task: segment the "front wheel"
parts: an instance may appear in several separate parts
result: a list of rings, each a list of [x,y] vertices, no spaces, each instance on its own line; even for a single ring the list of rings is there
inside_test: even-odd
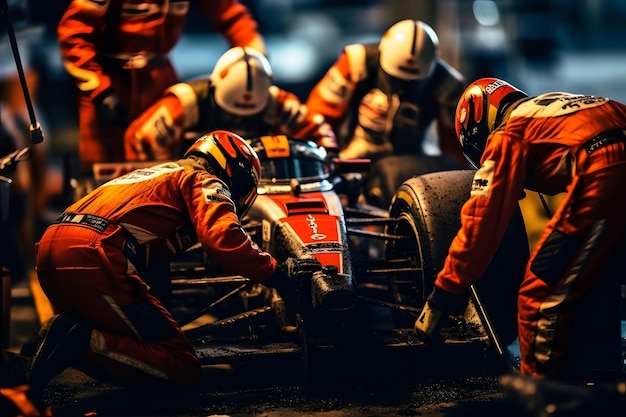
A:
[[[467,199],[475,171],[469,170],[436,172],[411,178],[403,183],[395,193],[390,207],[389,216],[398,220],[387,227],[386,233],[397,237],[388,241],[385,250],[387,259],[408,261],[420,273],[409,275],[392,275],[388,281],[393,299],[397,303],[414,307],[422,307],[433,288],[436,276],[443,266],[451,242],[460,228],[460,209]],[[517,336],[517,293],[529,256],[529,245],[521,212],[518,208],[511,220],[509,227],[488,269],[475,285],[484,306],[501,341],[505,344],[513,342]],[[414,318],[399,312],[395,318],[400,327],[412,326]]]

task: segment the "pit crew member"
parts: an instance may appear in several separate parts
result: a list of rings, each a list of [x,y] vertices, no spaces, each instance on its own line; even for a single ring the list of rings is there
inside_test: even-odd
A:
[[[312,89],[306,101],[310,111],[322,114],[336,132],[341,150],[339,154],[340,158],[370,158],[374,163],[372,172],[382,172],[387,179],[382,184],[372,183],[365,188],[380,187],[385,197],[380,197],[385,205],[399,184],[408,177],[425,171],[467,167],[467,162],[455,136],[453,117],[458,99],[465,86],[465,79],[458,71],[440,57],[438,36],[431,26],[420,20],[405,19],[394,24],[386,30],[377,44],[352,44],[345,46],[337,60]],[[425,151],[424,146],[429,129],[434,122],[436,129],[436,138],[439,168],[432,166],[435,159],[424,161]]]
[[[61,55],[65,68],[76,83],[79,99],[79,127],[78,154],[80,165],[80,175],[89,178],[92,173],[92,164],[100,162],[124,162],[123,134],[127,124],[159,98],[164,89],[179,81],[178,76],[169,55],[182,37],[187,15],[192,9],[190,0],[147,0],[137,1],[115,0],[73,0],[69,4],[57,27]],[[197,0],[193,2],[197,9],[230,45],[252,46],[265,53],[264,39],[257,30],[257,24],[247,8],[237,0]]]
[[[183,386],[193,385],[201,381],[201,367],[192,345],[177,323],[143,279],[143,274],[153,260],[170,259],[199,242],[207,255],[229,271],[279,289],[288,287],[294,269],[320,265],[316,260],[285,261],[279,265],[269,253],[262,252],[241,227],[240,220],[255,199],[261,168],[258,157],[250,145],[232,132],[214,131],[199,138],[180,160],[137,170],[106,183],[68,207],[55,223],[48,227],[36,247],[36,268],[41,287],[58,313],[41,326],[42,342],[33,358],[29,380],[33,398],[40,398],[48,382],[70,365],[97,379],[130,382],[160,380]]]
[[[329,151],[337,151],[335,133],[321,115],[309,112],[296,95],[273,84],[273,74],[269,62],[261,52],[249,47],[234,47],[225,52],[217,61],[211,75],[184,82],[178,83],[166,89],[162,97],[130,124],[125,135],[126,161],[163,160],[174,158],[188,146],[185,136],[197,137],[195,133],[225,128],[247,138],[280,134],[314,141]]]
[[[551,195],[565,193],[560,205],[547,224],[543,233],[532,252],[518,294],[518,321],[522,374],[538,378],[565,379],[584,378],[590,351],[578,357],[579,349],[572,339],[576,333],[584,332],[581,340],[590,338],[591,326],[583,321],[608,300],[595,305],[584,302],[589,294],[600,287],[609,288],[611,262],[626,232],[626,195],[623,191],[623,182],[626,177],[626,105],[604,97],[558,92],[551,92],[532,97],[502,79],[482,78],[470,84],[462,95],[456,110],[455,125],[465,155],[477,168],[469,198],[461,210],[461,228],[451,244],[443,268],[437,276],[434,289],[415,325],[416,333],[426,340],[436,339],[448,313],[455,309],[461,294],[485,272],[504,234],[524,189]]]

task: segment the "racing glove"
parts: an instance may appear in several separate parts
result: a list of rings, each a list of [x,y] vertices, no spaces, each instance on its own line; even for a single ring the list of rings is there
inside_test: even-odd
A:
[[[181,139],[183,127],[184,110],[177,97],[172,95],[164,97],[150,107],[137,118],[131,122],[125,133],[124,139],[126,160],[130,161],[141,160],[150,160],[161,161],[175,158]]]
[[[443,338],[440,333],[441,329],[448,323],[448,319],[450,315],[458,312],[466,298],[461,295],[455,295],[435,286],[428,298],[419,316],[414,325],[414,329],[419,339],[425,342],[442,342]]]
[[[121,101],[117,94],[112,89],[108,88],[99,94],[94,99],[94,103],[96,107],[96,112],[98,120],[102,123],[108,125],[120,127],[126,126],[129,121],[128,111]]]
[[[298,284],[303,277],[310,276],[315,272],[321,270],[322,266],[316,258],[310,257],[305,257],[301,258],[289,258],[280,264],[273,275],[262,284],[276,289],[280,292],[282,292],[296,289]]]

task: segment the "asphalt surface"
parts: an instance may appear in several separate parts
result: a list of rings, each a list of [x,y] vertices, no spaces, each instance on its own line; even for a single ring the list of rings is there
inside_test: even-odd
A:
[[[346,379],[342,381],[328,381],[311,384],[289,384],[267,383],[263,375],[248,375],[244,372],[229,374],[230,370],[205,370],[205,383],[196,389],[174,390],[170,387],[146,386],[121,388],[97,383],[76,372],[67,372],[50,386],[46,395],[47,401],[57,415],[84,415],[91,412],[100,415],[122,415],[189,416],[210,415],[250,417],[273,416],[440,416],[448,415],[466,402],[483,402],[487,405],[500,397],[499,388],[492,378],[478,377],[409,383],[403,379],[382,380]],[[252,379],[257,384],[250,384],[245,388],[232,378]]]
[[[433,416],[489,415],[500,416],[517,401],[508,398],[495,375],[464,375],[429,377],[412,376],[356,377],[332,377],[305,382],[294,379],[277,380],[276,376],[285,369],[234,370],[229,368],[204,368],[204,384],[192,389],[178,389],[161,385],[122,386],[109,384],[94,380],[79,371],[68,369],[52,381],[45,392],[44,399],[56,416],[194,416],[269,417],[302,417],[421,416]]]
[[[506,371],[499,358],[486,351],[470,351],[465,354],[454,354],[444,359],[433,350],[432,356],[412,361],[401,355],[372,356],[368,358],[343,358],[338,361],[322,361],[305,368],[296,362],[275,360],[240,368],[226,365],[207,366],[203,368],[203,384],[197,387],[183,389],[165,385],[153,384],[122,386],[95,380],[81,372],[70,368],[55,378],[45,391],[44,400],[50,407],[54,416],[165,416],[262,417],[394,417],[419,416],[423,417],[490,416],[526,417],[569,416],[620,416],[626,406],[623,396],[590,396],[587,388],[557,386],[546,388]],[[28,364],[38,326],[38,314],[28,289],[18,285],[13,291],[11,326],[11,341],[9,349],[12,377],[19,379]]]
[[[161,385],[121,386],[95,380],[81,372],[70,368],[55,378],[45,391],[44,400],[51,408],[55,416],[184,416],[283,417],[440,416],[471,415],[465,412],[480,410],[480,415],[501,415],[502,407],[508,408],[515,399],[509,397],[506,390],[499,382],[501,374],[492,367],[493,363],[478,352],[476,358],[455,357],[449,362],[439,360],[426,365],[422,363],[403,363],[404,359],[389,357],[384,358],[373,356],[367,360],[318,363],[306,371],[299,363],[274,361],[266,364],[240,368],[218,365],[204,367],[204,384],[192,389],[178,389]],[[40,318],[28,286],[23,282],[13,288],[9,353],[12,365],[11,377],[18,381],[23,374],[32,353]]]
[[[444,372],[380,377],[357,376],[336,378],[331,375],[326,378],[304,383],[291,380],[278,381],[275,377],[281,369],[259,370],[235,370],[223,368],[206,368],[204,372],[204,384],[192,389],[175,389],[170,386],[158,385],[125,386],[111,385],[91,379],[78,371],[68,369],[52,381],[45,393],[44,400],[50,407],[54,416],[196,416],[223,417],[403,417],[410,416],[433,417],[499,417],[600,416],[605,417],[622,416],[626,405],[624,394],[609,393],[588,387],[550,386],[538,386],[533,382],[515,375],[471,374],[460,372],[448,373]]]

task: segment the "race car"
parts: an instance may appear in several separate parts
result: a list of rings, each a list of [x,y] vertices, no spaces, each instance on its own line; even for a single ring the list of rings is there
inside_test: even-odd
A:
[[[263,164],[258,197],[242,222],[244,228],[258,245],[281,261],[315,256],[322,266],[321,270],[292,277],[295,284],[293,290],[281,293],[240,276],[228,275],[204,256],[200,248],[191,251],[185,259],[172,263],[172,272],[170,308],[192,341],[203,365],[229,364],[238,365],[267,364],[272,358],[284,364],[290,359],[307,376],[322,363],[334,370],[367,364],[366,369],[389,368],[387,361],[410,363],[458,360],[466,364],[482,362],[470,359],[489,357],[500,366],[515,368],[516,310],[517,291],[529,254],[527,236],[520,210],[514,217],[497,255],[483,278],[468,291],[466,308],[450,321],[450,326],[445,329],[446,341],[439,346],[427,346],[416,338],[412,326],[433,286],[436,274],[442,265],[449,245],[460,225],[459,212],[468,195],[474,172],[470,170],[438,172],[408,179],[396,192],[388,210],[364,204],[360,194],[363,173],[370,169],[368,160],[331,160],[324,149],[309,141],[283,136],[267,136],[250,139]]]

